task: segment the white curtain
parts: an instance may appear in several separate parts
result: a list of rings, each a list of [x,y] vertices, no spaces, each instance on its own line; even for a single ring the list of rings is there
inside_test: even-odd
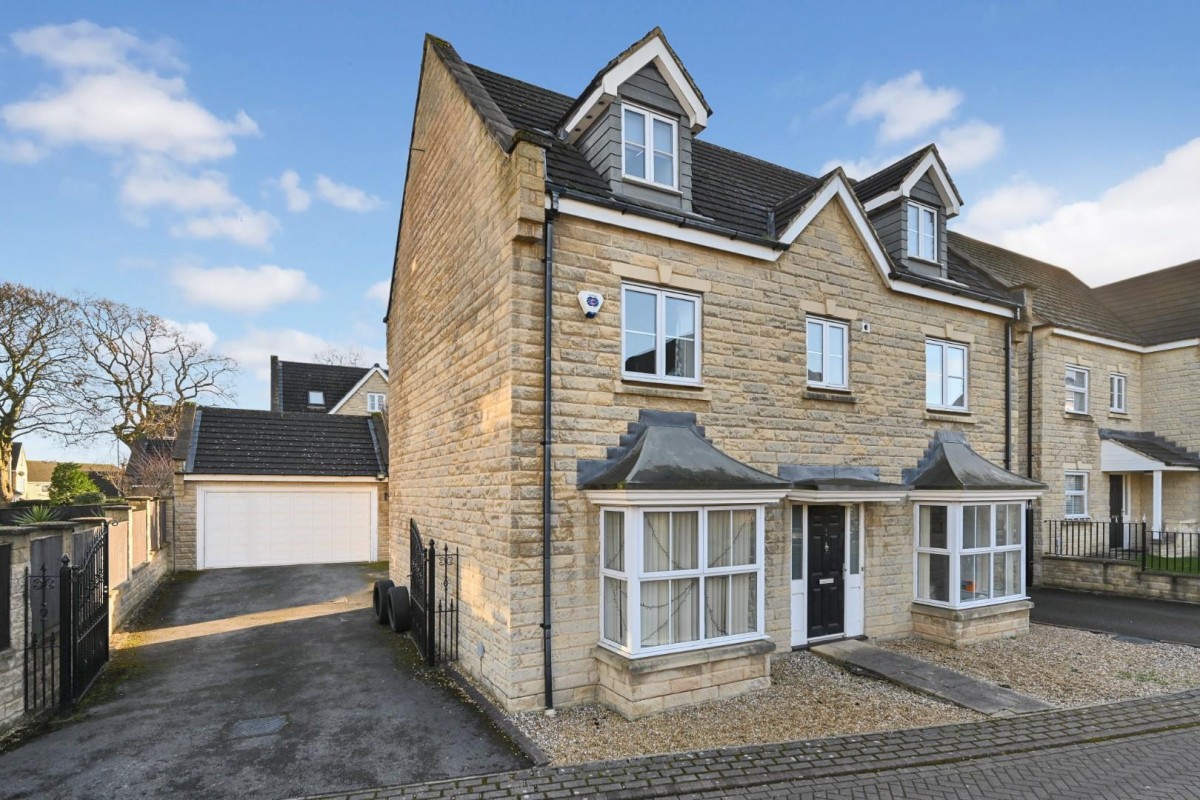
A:
[[[603,541],[605,569],[621,572],[625,572],[624,535],[625,513],[618,511],[605,511],[604,516],[604,536]]]
[[[729,576],[714,576],[706,579],[705,586],[705,600],[707,608],[706,631],[706,637],[712,638],[730,635],[729,604]]]
[[[603,580],[604,584],[604,638],[612,642],[622,645],[628,644],[627,639],[626,596],[627,586],[625,581],[605,576]]]
[[[733,533],[732,550],[732,565],[751,565],[756,563],[756,510],[741,510],[732,512]]]
[[[649,581],[641,583],[641,645],[647,647],[670,643],[671,596],[670,598],[670,581]]]
[[[691,510],[686,512],[672,512],[671,517],[671,570],[690,570],[699,568],[699,533],[698,529],[699,513]]]
[[[699,578],[691,578],[671,581],[673,622],[672,626],[673,630],[672,642],[694,641],[700,638],[699,589]]]
[[[737,635],[757,631],[757,573],[746,573],[731,576],[731,591],[729,635]]]
[[[643,547],[644,571],[649,572],[666,571],[670,569],[670,512],[646,512],[643,516]]]
[[[708,530],[707,534],[708,546],[708,567],[714,567],[730,566],[732,529],[731,520],[731,512],[722,510],[708,512]]]

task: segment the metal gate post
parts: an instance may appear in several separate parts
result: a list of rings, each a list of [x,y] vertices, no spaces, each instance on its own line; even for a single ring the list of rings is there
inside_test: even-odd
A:
[[[69,709],[74,699],[73,686],[74,602],[72,573],[69,556],[64,554],[62,558],[59,579],[60,607],[59,606],[60,666],[59,708],[64,711]]]
[[[427,555],[427,566],[426,603],[425,610],[427,622],[426,631],[427,648],[426,653],[427,664],[431,666],[435,665],[437,659],[435,634],[436,608],[435,604],[436,592],[435,574],[436,570],[436,543],[431,539],[428,546]]]

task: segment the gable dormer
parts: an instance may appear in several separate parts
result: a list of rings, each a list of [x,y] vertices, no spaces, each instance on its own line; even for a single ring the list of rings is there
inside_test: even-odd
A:
[[[931,145],[858,182],[855,189],[893,263],[910,272],[934,278],[947,279],[947,221],[959,213],[962,201],[935,147]]]
[[[577,148],[607,182],[613,194],[690,213],[692,209],[692,137],[705,127],[711,110],[659,28],[655,28],[602,69],[560,121],[560,135]]]

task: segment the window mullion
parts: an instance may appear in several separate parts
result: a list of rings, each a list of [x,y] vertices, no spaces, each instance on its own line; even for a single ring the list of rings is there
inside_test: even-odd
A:
[[[656,359],[656,377],[665,377],[666,323],[666,297],[664,292],[658,292],[656,300],[656,341],[655,345]]]
[[[642,511],[638,510],[626,511],[626,530],[627,557],[631,559],[627,591],[629,592],[629,628],[630,634],[629,647],[631,652],[639,652],[642,647],[641,620],[641,585],[644,568],[642,525]],[[629,524],[632,517],[633,525]]]

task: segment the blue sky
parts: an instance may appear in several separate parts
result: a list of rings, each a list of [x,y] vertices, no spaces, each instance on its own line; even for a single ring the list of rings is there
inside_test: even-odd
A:
[[[266,361],[271,352],[301,360],[330,345],[360,349],[368,363],[383,358],[382,282],[390,271],[424,33],[451,40],[465,60],[570,94],[578,93],[601,65],[656,24],[662,27],[715,111],[704,139],[812,174],[840,162],[861,174],[936,140],[967,203],[957,228],[1074,269],[1094,284],[1200,257],[1200,73],[1194,35],[1200,14],[1191,4],[1055,3],[676,4],[452,3],[65,3],[5,4],[0,25],[0,277],[59,292],[103,295],[161,313],[241,362],[238,404],[267,407]],[[115,447],[106,443],[71,452],[87,459],[112,459]],[[52,442],[37,442],[35,458],[68,454]]]

